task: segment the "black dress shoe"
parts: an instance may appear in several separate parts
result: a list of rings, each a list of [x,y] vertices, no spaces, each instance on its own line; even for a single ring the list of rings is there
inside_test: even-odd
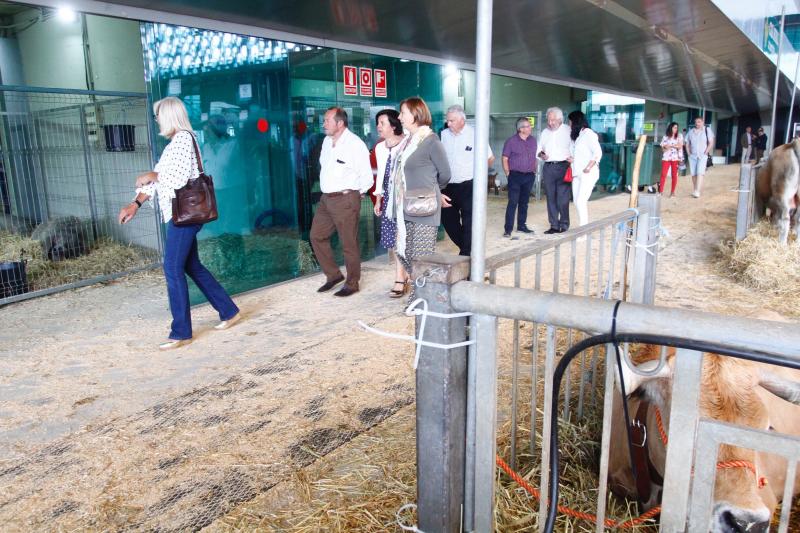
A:
[[[536,233],[531,229],[526,226],[522,226],[517,228],[517,231],[528,234]]]
[[[334,280],[328,281],[324,284],[318,288],[317,292],[326,292],[328,291],[340,283],[344,281],[345,277],[341,276]]]
[[[358,292],[359,288],[352,288],[345,285],[341,289],[334,293],[334,296],[342,297],[346,297]]]
[[[506,238],[511,238],[511,233],[509,232],[504,232],[503,237]]]
[[[563,233],[568,231],[568,228],[563,228],[559,230],[558,233]]]
[[[553,228],[547,229],[549,230],[544,231],[544,234],[555,234],[560,232],[560,230]]]

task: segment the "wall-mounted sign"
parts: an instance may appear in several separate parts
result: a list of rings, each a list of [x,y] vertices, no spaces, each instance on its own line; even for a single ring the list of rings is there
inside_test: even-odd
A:
[[[374,69],[374,89],[375,97],[379,97],[383,98],[387,97],[387,83],[386,70],[378,69]]]
[[[168,96],[177,96],[181,94],[181,79],[170,79],[168,83]]]
[[[239,84],[239,99],[248,99],[252,98],[252,84]]]
[[[371,68],[359,68],[360,80],[360,95],[364,97],[369,97],[373,96],[373,72]]]
[[[344,95],[358,96],[357,68],[354,66],[345,65],[343,68],[344,70]]]

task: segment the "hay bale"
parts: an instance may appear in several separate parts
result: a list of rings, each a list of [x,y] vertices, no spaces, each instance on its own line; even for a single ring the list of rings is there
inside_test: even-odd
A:
[[[723,260],[723,268],[739,282],[748,287],[764,293],[779,296],[789,296],[796,292],[800,282],[800,243],[794,242],[784,245],[777,240],[777,231],[766,221],[762,221],[748,232],[746,238],[738,242],[731,241],[720,243],[719,250]]]

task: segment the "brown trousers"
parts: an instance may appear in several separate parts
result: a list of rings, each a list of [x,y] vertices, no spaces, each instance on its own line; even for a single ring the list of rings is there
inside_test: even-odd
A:
[[[342,245],[347,273],[345,285],[354,289],[359,289],[361,263],[358,237],[361,200],[359,191],[349,191],[348,194],[336,196],[323,194],[313,219],[310,234],[311,243],[317,259],[329,282],[340,277],[341,273],[335,259],[330,240],[334,232],[338,233]]]

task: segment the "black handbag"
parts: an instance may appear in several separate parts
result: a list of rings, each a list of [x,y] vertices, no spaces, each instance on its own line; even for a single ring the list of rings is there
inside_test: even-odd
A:
[[[184,187],[175,190],[175,197],[172,201],[172,220],[174,225],[179,226],[198,224],[204,224],[218,219],[218,211],[212,176],[205,175],[196,139],[192,134],[193,146],[199,172],[198,179],[189,179]]]
[[[707,155],[707,159],[706,168],[712,167],[713,165],[713,158],[711,154],[710,153]],[[708,128],[707,125],[704,130],[704,131],[706,138],[706,146],[708,143],[708,136],[707,132]]]

